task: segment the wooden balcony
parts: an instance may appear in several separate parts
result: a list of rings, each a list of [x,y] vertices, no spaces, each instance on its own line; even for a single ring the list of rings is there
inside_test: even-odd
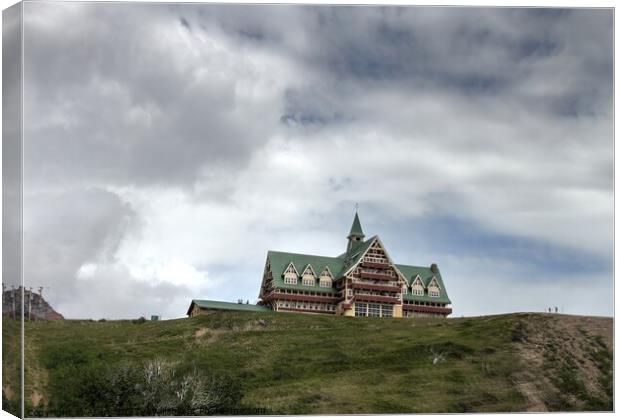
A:
[[[295,312],[306,313],[325,314],[335,314],[335,311],[318,310],[314,309],[293,308],[278,308],[277,311],[280,312]]]
[[[356,294],[352,299],[353,303],[358,301],[363,302],[388,303],[394,304],[398,304],[401,302],[398,298],[386,296],[370,295]]]
[[[376,273],[372,272],[368,272],[364,270],[361,270],[360,274],[361,278],[368,279],[392,281],[397,279],[397,276],[394,274]]]
[[[442,307],[425,306],[421,305],[417,305],[403,304],[403,310],[413,311],[417,312],[436,313],[448,315],[452,313],[452,308]]]
[[[381,269],[386,269],[390,268],[390,264],[388,263],[373,262],[367,261],[362,261],[361,264],[362,267],[372,268]]]
[[[384,291],[389,292],[400,293],[402,289],[398,286],[394,286],[377,284],[372,284],[360,282],[353,282],[352,286],[354,290],[355,289],[359,289],[379,291]]]
[[[278,299],[309,302],[327,303],[331,303],[335,304],[342,300],[341,298],[337,297],[315,296],[307,295],[293,294],[278,292],[272,292],[263,299],[267,301]]]

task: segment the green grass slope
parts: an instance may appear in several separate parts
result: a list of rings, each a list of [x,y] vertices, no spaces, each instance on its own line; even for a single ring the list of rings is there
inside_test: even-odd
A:
[[[21,380],[20,376],[21,338],[20,323],[7,317],[3,316],[2,331],[2,365],[3,369],[2,378],[2,409],[18,417],[21,415],[21,404],[20,400],[21,390],[20,384]]]
[[[45,407],[90,407],[89,411],[70,413],[74,415],[114,415],[91,403],[108,397],[122,405],[126,395],[138,392],[132,382],[143,374],[136,368],[155,361],[171,364],[176,376],[186,372],[200,378],[226,378],[227,389],[239,398],[232,400],[240,411],[235,412],[230,404],[218,413],[299,414],[489,412],[612,410],[611,318],[577,317],[540,314],[516,314],[470,318],[438,319],[367,319],[273,313],[222,312],[214,315],[158,322],[114,321],[47,321],[27,323],[25,329],[28,356],[26,374],[26,412],[43,416]],[[96,395],[86,394],[90,386]],[[108,389],[104,398],[98,394]]]

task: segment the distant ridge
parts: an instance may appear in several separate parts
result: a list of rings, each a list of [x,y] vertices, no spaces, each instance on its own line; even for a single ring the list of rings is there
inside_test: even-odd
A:
[[[29,290],[24,290],[21,286],[10,290],[3,290],[2,303],[2,312],[3,316],[9,316],[15,319],[20,317],[21,308],[22,292],[24,297],[24,320],[64,320],[63,316],[52,308],[50,304],[45,300],[41,294],[33,292]]]

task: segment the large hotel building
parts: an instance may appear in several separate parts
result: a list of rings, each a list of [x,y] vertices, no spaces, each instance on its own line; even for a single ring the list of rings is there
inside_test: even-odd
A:
[[[447,317],[453,310],[446,306],[451,303],[437,265],[433,264],[428,267],[413,266],[394,263],[377,235],[365,240],[357,212],[349,234],[346,252],[336,257],[329,257],[273,251],[268,251],[259,297],[259,305],[281,312],[299,312],[313,314],[318,313],[362,317]]]

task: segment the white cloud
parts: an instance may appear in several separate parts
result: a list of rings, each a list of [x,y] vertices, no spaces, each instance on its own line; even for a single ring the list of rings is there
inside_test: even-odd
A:
[[[75,276],[79,279],[89,279],[93,277],[96,273],[97,271],[97,265],[92,263],[85,263],[80,266]]]

